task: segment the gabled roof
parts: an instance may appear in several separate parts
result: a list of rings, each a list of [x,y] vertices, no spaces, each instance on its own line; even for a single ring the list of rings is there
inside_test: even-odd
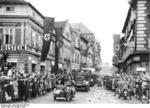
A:
[[[22,0],[0,0],[0,5],[28,5],[33,9],[43,18],[45,17],[29,2]]]
[[[93,34],[93,32],[87,28],[84,24],[80,23],[70,23],[70,24],[73,29],[77,29],[77,30],[81,32],[79,33],[89,33]]]

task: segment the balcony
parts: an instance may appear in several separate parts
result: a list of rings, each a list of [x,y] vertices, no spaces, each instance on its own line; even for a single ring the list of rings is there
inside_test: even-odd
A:
[[[127,47],[125,48],[126,50],[125,52],[124,50],[122,57],[121,56],[121,61],[125,61],[130,55],[134,53],[135,49],[135,42],[134,41],[128,42],[125,44],[124,43],[124,47]]]
[[[121,59],[124,61],[132,54],[134,53],[134,48],[127,48],[127,49],[124,53]]]

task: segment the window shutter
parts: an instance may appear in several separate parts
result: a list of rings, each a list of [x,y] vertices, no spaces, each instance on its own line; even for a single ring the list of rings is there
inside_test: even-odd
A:
[[[20,45],[21,43],[21,29],[20,28],[16,28],[15,34],[16,32],[15,39],[15,43],[16,45]]]
[[[3,34],[3,28],[0,28],[0,34]],[[1,38],[1,37],[0,36],[0,38]]]

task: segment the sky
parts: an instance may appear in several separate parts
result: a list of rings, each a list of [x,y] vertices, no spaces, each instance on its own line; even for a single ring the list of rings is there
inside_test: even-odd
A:
[[[121,34],[122,29],[126,18],[129,7],[128,0],[25,0],[28,1],[41,13],[45,16],[54,17],[55,19],[55,21],[60,21],[69,20],[70,23],[82,23],[94,33],[97,40],[100,41],[101,46],[101,50],[102,62],[111,64],[112,63],[113,51],[113,34]]]

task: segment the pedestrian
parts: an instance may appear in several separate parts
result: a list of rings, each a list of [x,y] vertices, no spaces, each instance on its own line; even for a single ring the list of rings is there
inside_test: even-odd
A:
[[[132,99],[132,83],[133,82],[129,81],[128,88],[128,95],[130,99],[131,101]]]
[[[27,101],[27,85],[26,87],[27,83],[27,80],[23,74],[22,73],[18,82],[19,94],[19,100],[22,101]]]

